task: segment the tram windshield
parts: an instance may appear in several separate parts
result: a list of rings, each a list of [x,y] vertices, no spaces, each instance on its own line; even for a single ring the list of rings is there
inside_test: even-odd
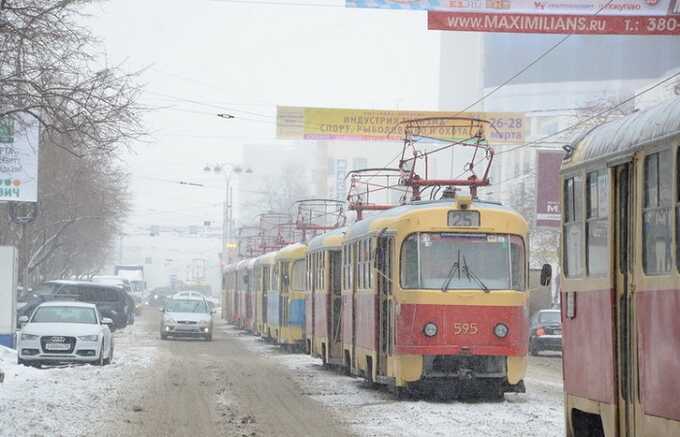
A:
[[[401,287],[405,289],[439,289],[443,291],[462,289],[482,289],[486,291],[506,289],[525,290],[525,257],[523,240],[517,236],[493,234],[429,233],[416,233],[409,236],[403,243],[401,253]]]

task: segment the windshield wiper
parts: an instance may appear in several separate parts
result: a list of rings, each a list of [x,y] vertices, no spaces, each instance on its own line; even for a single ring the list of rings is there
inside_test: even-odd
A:
[[[471,271],[466,261],[466,259],[464,255],[463,257],[463,270],[465,274],[467,279],[470,280],[471,278],[475,280],[484,291],[486,293],[490,292],[489,288],[485,285],[485,284],[475,273]]]
[[[460,249],[458,249],[457,256],[457,260],[452,264],[447,276],[447,278],[441,287],[441,291],[445,292],[447,291],[451,281],[452,281],[455,273],[458,272],[458,280],[461,276],[460,261]]]

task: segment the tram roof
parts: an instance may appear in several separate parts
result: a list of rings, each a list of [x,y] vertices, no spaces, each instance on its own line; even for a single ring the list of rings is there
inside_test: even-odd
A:
[[[280,249],[276,254],[276,260],[283,259],[292,259],[299,258],[304,256],[307,250],[307,245],[300,243],[294,243]]]
[[[416,211],[424,211],[432,209],[449,208],[453,208],[457,206],[457,201],[449,199],[441,199],[439,200],[423,201],[413,202],[382,211],[365,219],[355,223],[349,227],[346,233],[346,239],[351,239],[365,235],[394,221],[402,215]],[[470,204],[469,209],[475,210],[488,209],[494,209],[516,214],[519,214],[514,210],[497,202],[479,200],[475,200]]]
[[[613,121],[601,125],[584,134],[571,144],[574,150],[571,157],[565,160],[565,167],[569,167],[595,160],[613,158],[633,153],[648,144],[669,139],[680,135],[680,96],[668,100],[648,109],[634,113]]]
[[[249,259],[244,259],[240,261],[236,264],[236,269],[239,270],[247,268],[249,263],[251,260],[251,258],[247,258]]]
[[[346,226],[341,228],[335,229],[325,233],[317,236],[310,240],[308,245],[309,251],[317,250],[317,249],[329,247],[341,247],[343,238],[348,229]]]
[[[277,251],[273,251],[267,253],[260,256],[255,259],[255,263],[256,265],[269,264],[274,264],[276,256],[278,252]]]

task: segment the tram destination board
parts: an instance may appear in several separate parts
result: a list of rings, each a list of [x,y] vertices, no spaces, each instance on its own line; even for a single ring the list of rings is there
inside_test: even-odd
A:
[[[480,227],[480,216],[478,211],[448,211],[448,226],[453,227]]]

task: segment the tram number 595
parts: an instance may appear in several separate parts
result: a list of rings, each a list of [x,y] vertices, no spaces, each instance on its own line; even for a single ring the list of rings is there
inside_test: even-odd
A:
[[[477,323],[454,323],[454,335],[474,335],[479,332],[479,328]]]

